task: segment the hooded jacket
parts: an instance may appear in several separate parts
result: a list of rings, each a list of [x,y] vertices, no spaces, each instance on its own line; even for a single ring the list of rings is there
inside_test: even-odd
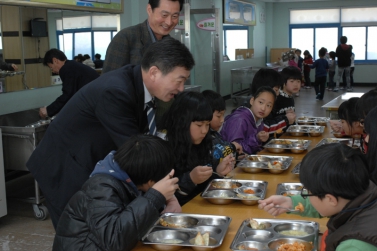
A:
[[[64,250],[86,250],[90,251],[109,250],[131,250],[137,243],[147,232],[159,218],[159,209],[163,208],[165,202],[165,198],[161,193],[151,187],[144,195],[140,195],[134,183],[132,182],[127,173],[122,170],[113,159],[113,151],[102,161],[98,162],[92,174],[92,176],[83,186],[71,199],[61,215],[56,231],[53,247],[53,251]]]
[[[336,50],[336,56],[338,59],[338,67],[349,67],[351,66],[351,62],[352,50],[350,46],[346,44],[339,44]]]
[[[226,117],[222,129],[220,133],[224,140],[231,142],[235,141],[241,145],[244,152],[248,154],[254,154],[262,150],[262,143],[257,137],[258,132],[263,131],[263,119],[256,121],[250,109],[246,107],[238,107],[234,112],[227,116]]]

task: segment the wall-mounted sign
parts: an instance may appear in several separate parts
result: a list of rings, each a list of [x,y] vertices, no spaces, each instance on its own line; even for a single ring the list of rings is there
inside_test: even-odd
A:
[[[204,19],[198,22],[196,25],[199,29],[210,31],[214,31],[216,30],[215,19],[216,18],[208,18]]]
[[[185,28],[184,23],[185,17],[184,15],[180,15],[179,18],[179,20],[176,26],[175,25],[175,29],[182,30],[186,29]]]
[[[255,4],[242,1],[238,0],[223,0],[224,6],[223,5],[224,13],[224,23],[233,24],[237,24],[253,26],[256,25],[256,6]]]

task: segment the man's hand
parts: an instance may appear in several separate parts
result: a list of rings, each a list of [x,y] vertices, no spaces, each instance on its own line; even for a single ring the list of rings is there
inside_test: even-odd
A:
[[[48,116],[46,107],[41,107],[39,110],[39,116],[43,119],[47,117]]]

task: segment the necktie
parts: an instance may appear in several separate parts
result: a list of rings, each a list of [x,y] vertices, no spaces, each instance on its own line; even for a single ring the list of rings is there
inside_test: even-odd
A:
[[[157,133],[156,125],[155,120],[155,113],[154,109],[155,109],[154,101],[153,99],[147,103],[147,115],[149,131],[149,135],[156,135]]]

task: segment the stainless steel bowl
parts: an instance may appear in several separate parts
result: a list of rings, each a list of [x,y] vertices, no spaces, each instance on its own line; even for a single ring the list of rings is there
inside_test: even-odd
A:
[[[169,224],[173,225],[168,227],[176,226],[177,228],[181,227],[183,228],[187,228],[192,227],[197,225],[199,220],[195,218],[187,216],[179,216],[173,215],[175,216],[170,216],[162,217],[162,220]]]
[[[223,180],[219,181],[213,181],[211,186],[217,189],[236,189],[242,186],[242,184],[238,182],[229,180]]]
[[[202,224],[207,225],[218,226],[222,225],[226,223],[226,220],[225,219],[217,218],[205,218],[201,220]]]
[[[281,231],[292,230],[302,231],[308,234],[298,237],[300,236],[293,236],[292,234],[292,237],[296,237],[303,238],[306,236],[312,235],[314,232],[314,228],[310,226],[301,224],[299,223],[283,223],[285,224],[280,224],[274,227],[274,230],[279,233],[280,233]],[[288,236],[290,235],[285,235]]]
[[[285,190],[297,190],[301,191],[301,190],[303,186],[301,185],[286,185],[285,188]]]
[[[291,244],[295,243],[295,242],[304,244],[305,248],[305,251],[312,251],[313,247],[313,244],[310,242],[299,239],[293,238],[280,238],[282,239],[277,239],[273,240],[268,243],[268,247],[273,250],[278,250],[278,249],[281,245],[286,243]]]
[[[267,249],[266,244],[260,242],[252,241],[245,241],[238,243],[235,248],[235,250],[245,250],[249,249],[254,248],[258,250]]]
[[[250,231],[244,232],[243,235],[245,239],[259,241],[266,241],[271,239],[275,236],[274,235],[272,232],[264,230],[252,230]]]
[[[283,191],[282,190],[281,195],[286,196],[290,196],[297,195],[301,194],[301,191],[295,190],[290,190],[286,191]]]
[[[333,136],[337,138],[342,138],[345,136],[341,133],[339,133],[333,132]]]
[[[279,174],[286,170],[287,169],[281,169],[273,168],[269,168],[268,171],[273,174]]]
[[[147,238],[150,242],[154,242],[156,244],[152,244],[152,247],[157,250],[165,250],[172,251],[181,249],[184,248],[178,244],[180,243],[172,244],[166,243],[167,241],[172,240],[179,240],[183,242],[188,240],[191,236],[187,233],[181,232],[177,230],[161,230],[163,231],[158,231],[150,233],[147,237]]]
[[[262,229],[267,229],[271,227],[273,225],[269,222],[259,222],[258,221],[259,225],[263,225],[262,224],[266,227]],[[247,227],[251,228],[250,223],[246,225],[249,226]],[[256,230],[255,228],[254,230]]]
[[[310,130],[309,132],[310,136],[315,137],[323,135],[322,134],[319,130],[313,129],[315,130]]]
[[[243,171],[247,173],[258,173],[263,172],[263,167],[265,167],[265,164],[257,161],[245,161],[240,163],[239,162],[238,167]]]
[[[234,191],[230,190],[213,190],[207,192],[204,198],[208,200],[210,202],[214,204],[224,205],[233,203],[235,198],[236,198],[236,194]]]
[[[304,132],[300,130],[292,130],[288,132],[293,136],[305,136],[305,132]]]
[[[294,147],[290,149],[292,153],[301,153],[305,151],[305,149],[298,147]]]
[[[317,120],[316,123],[316,125],[323,126],[327,126],[327,122],[324,120]]]
[[[270,152],[275,153],[280,153],[285,151],[285,145],[282,145],[277,144],[273,145],[269,145],[268,147],[265,148]]]
[[[192,249],[198,251],[208,251],[213,250],[213,246],[217,245],[218,241],[214,238],[210,237],[209,240],[209,245],[207,246],[201,246],[195,245],[195,244],[195,238],[190,239],[189,242],[192,245],[194,245],[194,246],[191,246]]]

